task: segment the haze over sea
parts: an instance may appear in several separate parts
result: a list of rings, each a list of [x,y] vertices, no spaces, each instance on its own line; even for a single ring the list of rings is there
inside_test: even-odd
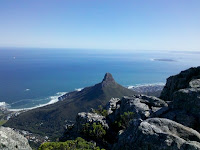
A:
[[[10,109],[17,109],[35,107],[50,103],[56,102],[58,97],[66,92],[68,92],[92,85],[101,82],[105,73],[110,72],[118,83],[126,87],[131,86],[147,84],[156,84],[165,83],[167,77],[178,73],[182,70],[200,65],[200,52],[172,51],[162,51],[137,50],[131,51],[109,50],[75,49],[50,49],[28,48],[0,48],[0,105],[9,104]]]

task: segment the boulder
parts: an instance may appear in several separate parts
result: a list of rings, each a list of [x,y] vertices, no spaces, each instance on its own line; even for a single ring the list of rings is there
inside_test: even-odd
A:
[[[200,88],[200,79],[195,79],[189,82],[189,87],[194,88]]]
[[[114,145],[112,149],[115,150],[133,150],[131,149],[138,150],[200,150],[200,134],[196,131],[191,128],[187,127],[175,122],[168,119],[160,118],[151,118],[143,121],[139,120],[133,121],[130,125],[127,130],[120,135],[119,136],[118,142]]]
[[[106,106],[106,110],[108,111],[108,115],[112,114],[114,112],[112,111],[116,111],[115,110],[120,108],[120,104],[117,103],[121,100],[118,98],[111,98],[109,102],[108,102]]]
[[[1,125],[0,130],[0,149],[3,150],[31,150],[31,147],[30,147],[27,139],[22,135],[12,129],[7,127],[2,127]]]
[[[163,113],[163,114],[158,116],[154,115],[154,117],[160,117],[169,119],[175,121],[188,127],[194,128],[194,129],[199,131],[196,127],[197,123],[198,125],[198,120],[196,120],[196,118],[191,114],[183,110],[174,110],[170,109],[172,110],[167,111],[167,113]]]
[[[151,116],[156,117],[158,117],[167,118],[182,124],[189,127],[193,128],[198,131],[200,131],[200,92],[200,88],[184,88],[186,89],[181,89],[173,93],[172,101],[169,106],[165,111],[160,111],[165,109],[163,108],[156,112]]]
[[[138,95],[134,95],[132,96],[124,96],[121,101],[120,112],[120,114],[122,114],[129,111],[134,113],[135,118],[142,119],[144,119],[150,117],[150,115],[159,110],[163,107],[167,107],[169,105],[166,102],[158,98],[152,96]]]
[[[193,114],[199,116],[200,114],[200,88],[188,88],[186,89],[182,89],[174,93],[173,98],[173,109],[180,109],[184,110],[188,112],[190,112],[190,114]]]
[[[115,120],[119,118],[120,114],[120,108],[121,100],[118,98],[111,98],[111,100],[107,103],[106,108],[107,112],[107,116],[106,118],[109,125],[111,123],[112,124]]]

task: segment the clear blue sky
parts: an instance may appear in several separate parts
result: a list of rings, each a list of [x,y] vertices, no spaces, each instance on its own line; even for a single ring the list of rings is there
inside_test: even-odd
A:
[[[74,48],[85,48],[108,49],[123,49],[166,50],[200,50],[200,0],[0,0],[0,47],[29,47]]]

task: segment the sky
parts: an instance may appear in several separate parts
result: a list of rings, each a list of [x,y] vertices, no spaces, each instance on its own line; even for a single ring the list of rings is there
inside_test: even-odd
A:
[[[200,51],[200,0],[0,0],[0,47],[29,47],[52,48],[79,48],[112,49],[143,50],[177,50]]]

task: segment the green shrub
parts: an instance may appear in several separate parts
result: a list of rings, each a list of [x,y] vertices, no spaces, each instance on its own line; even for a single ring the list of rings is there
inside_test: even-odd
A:
[[[124,129],[128,127],[129,123],[134,117],[134,113],[132,112],[127,111],[129,112],[124,112],[123,115],[121,115],[119,119],[116,121],[115,120],[115,124],[120,128],[123,128]]]
[[[78,137],[78,138],[75,139],[77,140],[69,140],[65,142],[48,142],[44,143],[41,145],[40,146],[38,150],[104,150],[102,149],[101,149],[94,144],[90,142],[85,141],[83,138]]]
[[[83,134],[89,137],[91,137],[97,139],[97,140],[104,137],[106,135],[106,131],[101,124],[92,123],[94,124],[85,123],[87,124],[83,124],[83,128],[82,130]]]
[[[108,111],[106,109],[102,109],[104,108],[100,105],[99,104],[98,109],[94,110],[95,111],[93,112],[106,117],[108,115]]]

